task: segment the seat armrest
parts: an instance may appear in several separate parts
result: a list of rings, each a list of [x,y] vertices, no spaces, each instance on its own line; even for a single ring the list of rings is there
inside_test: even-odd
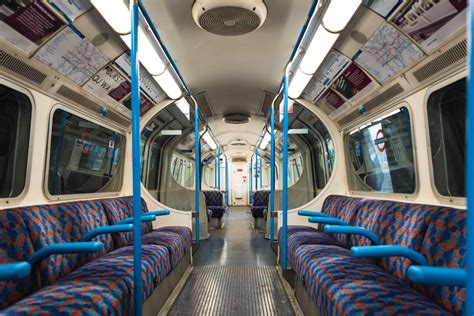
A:
[[[109,234],[123,232],[129,232],[133,230],[133,224],[119,224],[115,225],[99,227],[93,229],[87,233],[82,237],[81,241],[90,241],[95,237],[99,235],[105,234]]]
[[[327,214],[317,211],[301,210],[297,212],[299,216],[316,217],[330,217]]]
[[[29,262],[21,261],[23,262],[7,263],[0,264],[0,281],[8,281],[17,280],[22,278],[25,277],[31,273],[31,266]]]
[[[340,219],[331,217],[311,217],[307,220],[311,223],[326,224],[327,224],[346,226],[347,224],[347,223]]]
[[[100,242],[70,242],[66,243],[60,243],[47,246],[39,250],[29,257],[28,261],[30,265],[35,265],[37,264],[47,257],[51,255],[58,254],[81,253],[93,253],[100,252],[103,248],[103,244]]]
[[[435,285],[458,286],[466,286],[467,280],[467,273],[466,269],[456,268],[439,267],[427,266],[419,266],[413,265],[408,268],[407,276],[410,280],[416,283],[422,284]]]
[[[140,219],[141,222],[148,222],[156,220],[156,216],[154,215],[142,215]],[[119,222],[118,224],[133,224],[134,220],[134,218],[132,217],[128,217]]]
[[[159,216],[163,216],[170,215],[170,211],[168,210],[158,210],[156,211],[151,211],[144,214],[149,215],[153,215],[157,217]]]
[[[423,255],[416,251],[410,248],[397,245],[378,245],[376,246],[355,246],[351,248],[351,255],[355,257],[360,258],[377,257],[375,258],[384,257],[403,257],[407,258],[411,260],[418,265],[427,265],[427,260]]]
[[[376,235],[372,232],[362,227],[352,226],[342,226],[328,225],[324,227],[324,232],[328,233],[339,234],[344,234],[361,235],[369,239],[373,244],[378,245],[380,244],[380,241],[377,235]]]

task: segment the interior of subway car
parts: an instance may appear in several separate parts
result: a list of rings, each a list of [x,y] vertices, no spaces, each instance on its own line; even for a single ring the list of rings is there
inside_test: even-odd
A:
[[[474,315],[474,214],[468,211],[474,201],[474,151],[472,119],[474,112],[472,2],[465,0],[0,0],[0,315]]]

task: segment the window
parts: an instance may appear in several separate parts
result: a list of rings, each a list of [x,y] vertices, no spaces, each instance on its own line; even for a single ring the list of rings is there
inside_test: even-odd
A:
[[[446,196],[457,197],[464,197],[466,193],[465,190],[465,147],[466,137],[465,133],[466,113],[466,80],[463,79],[440,89],[436,91],[429,96],[427,106],[430,142],[434,181],[435,187],[439,194]]]
[[[32,106],[28,97],[24,94],[0,84],[0,183],[0,198],[9,198],[19,196],[25,188],[29,145]]]
[[[379,118],[350,133],[348,137],[349,154],[351,167],[349,170],[350,188],[357,191],[371,191],[387,193],[403,193],[407,194],[414,193],[416,184],[415,177],[413,148],[409,113],[407,107],[402,107],[394,112],[390,113]]]
[[[121,181],[121,161],[123,145],[123,136],[102,126],[59,109],[53,113],[49,162],[48,190],[50,195],[65,195],[104,192],[119,192]]]

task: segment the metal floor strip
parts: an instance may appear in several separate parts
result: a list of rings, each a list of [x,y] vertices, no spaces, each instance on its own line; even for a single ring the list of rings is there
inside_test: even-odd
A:
[[[295,315],[288,297],[279,277],[276,267],[271,266],[196,266],[193,271],[180,295],[175,302],[168,315],[291,315]]]

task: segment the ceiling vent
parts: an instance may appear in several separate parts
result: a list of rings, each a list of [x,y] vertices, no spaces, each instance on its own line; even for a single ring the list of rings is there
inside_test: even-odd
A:
[[[244,140],[238,140],[230,142],[230,146],[235,147],[247,146],[247,142]]]
[[[193,6],[192,11],[193,17],[198,26],[207,31],[214,34],[226,36],[234,36],[246,34],[256,30],[264,23],[267,15],[267,8],[262,0],[196,0]]]
[[[224,116],[224,122],[228,124],[244,124],[249,123],[250,119],[249,115],[245,114],[236,113],[232,114],[229,114]]]
[[[39,85],[41,85],[45,79],[46,79],[47,75],[30,66],[19,59],[0,49],[0,68],[3,68],[20,76],[24,79],[26,79]]]

